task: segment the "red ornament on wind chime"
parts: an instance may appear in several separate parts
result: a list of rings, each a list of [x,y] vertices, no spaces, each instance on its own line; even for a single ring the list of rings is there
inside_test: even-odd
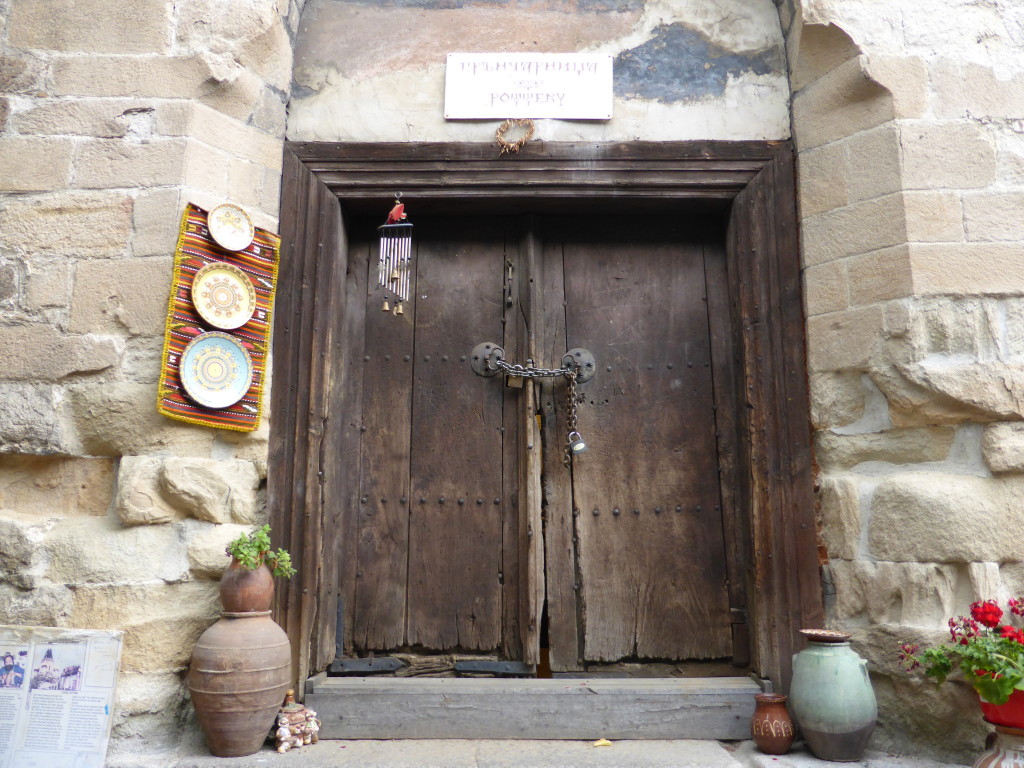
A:
[[[385,224],[378,228],[380,232],[379,271],[379,284],[384,290],[384,299],[381,311],[391,311],[389,295],[394,302],[394,315],[403,315],[403,303],[408,301],[411,279],[411,249],[413,224],[407,221],[407,215],[404,210],[405,206],[400,201],[401,193],[397,193],[394,206],[389,213]]]

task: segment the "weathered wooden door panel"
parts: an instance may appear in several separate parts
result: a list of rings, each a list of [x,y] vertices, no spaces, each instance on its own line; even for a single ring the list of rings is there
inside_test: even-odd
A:
[[[381,312],[382,295],[373,274],[368,281],[362,396],[359,497],[353,607],[350,617],[354,652],[406,650],[493,652],[503,644],[503,605],[518,598],[518,585],[503,586],[503,527],[517,509],[503,491],[503,467],[517,457],[505,456],[508,439],[503,428],[504,388],[474,376],[466,363],[466,353],[482,338],[502,341],[505,311],[506,242],[502,220],[436,218],[417,224],[414,233],[415,280],[403,316]],[[369,258],[370,271],[376,270],[376,259]]]
[[[431,221],[417,229],[420,240],[415,328],[415,388],[413,394],[412,487],[413,503],[410,508],[409,645],[438,649],[495,650],[501,645],[502,609],[503,512],[513,510],[503,497],[503,388],[498,381],[485,381],[474,375],[464,359],[478,341],[503,339],[505,248],[502,221],[464,218],[446,222]]]
[[[580,388],[579,427],[591,448],[573,462],[572,487],[577,547],[575,566],[579,596],[578,616],[583,661],[720,658],[732,655],[731,633],[714,422],[714,404],[702,240],[676,226],[637,218],[608,217],[575,221],[562,220],[548,228],[546,255],[563,265],[565,345],[589,348],[599,362],[596,379]]]

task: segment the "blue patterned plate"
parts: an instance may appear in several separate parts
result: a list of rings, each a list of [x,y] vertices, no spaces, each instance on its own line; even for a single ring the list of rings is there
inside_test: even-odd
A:
[[[180,366],[180,378],[187,395],[200,406],[217,409],[229,407],[239,401],[249,389],[253,373],[253,365],[249,354],[238,340],[228,334],[217,332],[208,332],[195,337],[185,348],[182,354]]]

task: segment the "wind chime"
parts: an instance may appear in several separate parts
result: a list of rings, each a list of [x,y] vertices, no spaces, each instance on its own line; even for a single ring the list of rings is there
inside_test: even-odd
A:
[[[381,310],[387,312],[392,310],[389,297],[394,301],[394,315],[403,315],[403,303],[408,301],[411,279],[411,249],[413,224],[407,221],[407,215],[404,211],[405,206],[400,201],[401,193],[397,193],[394,206],[389,213],[385,224],[380,226],[379,277],[379,284],[384,290],[384,299]]]

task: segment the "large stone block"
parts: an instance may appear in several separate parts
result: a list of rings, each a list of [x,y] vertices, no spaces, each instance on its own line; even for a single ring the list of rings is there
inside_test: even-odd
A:
[[[219,80],[199,97],[201,102],[236,119],[249,122],[256,106],[260,101],[264,91],[269,90],[259,78],[243,69],[239,69],[230,79]]]
[[[868,76],[886,88],[892,96],[894,115],[898,118],[921,118],[929,108],[929,72],[924,60],[915,56],[890,56],[873,53],[867,59],[865,68]]]
[[[850,202],[856,202],[889,195],[902,190],[901,164],[899,130],[895,121],[853,135],[841,143],[848,155],[848,175],[846,183]]]
[[[73,585],[107,583],[142,583],[155,581],[178,582],[188,578],[187,550],[182,529],[173,525],[124,527],[112,517],[98,518],[64,518],[47,538],[44,546],[49,565],[47,576],[51,581]]]
[[[934,61],[931,66],[931,76],[933,87],[933,113],[940,118],[1006,118],[1015,119],[1024,115],[1024,74],[1018,74],[1008,77],[998,77],[992,68],[977,63],[952,60],[947,58]]]
[[[986,463],[990,470],[995,473],[1024,473],[1024,423],[998,423],[989,425],[985,428],[982,444],[983,455]]]
[[[189,142],[181,139],[155,139],[139,142],[111,139],[94,139],[81,142],[76,149],[74,161],[74,186],[81,188],[113,188],[162,186],[182,183],[185,172],[185,154]]]
[[[0,541],[4,541],[0,552],[0,579],[23,589],[31,589],[39,585],[45,566],[41,545],[56,521],[50,519],[41,519],[34,516],[20,515],[5,511],[0,518]]]
[[[107,193],[62,192],[44,197],[8,199],[0,208],[0,231],[7,247],[30,253],[35,257],[48,254],[65,256],[94,257],[120,256],[126,253],[132,218],[132,199],[121,192]]]
[[[286,92],[290,89],[292,72],[292,42],[281,17],[276,14],[269,16],[269,23],[263,31],[242,42],[239,59],[240,63],[280,92]]]
[[[0,385],[0,453],[50,454],[70,452],[68,437],[57,415],[58,399],[53,387],[34,384],[7,383]]]
[[[185,682],[180,674],[169,672],[132,672],[119,675],[112,727],[111,751],[152,753],[177,747],[181,738],[181,725],[187,703],[187,692]]]
[[[812,316],[849,309],[850,287],[846,260],[839,260],[809,267],[804,270],[804,292],[807,316]]]
[[[128,123],[123,119],[126,112],[141,107],[138,101],[122,99],[63,99],[58,101],[42,102],[37,106],[18,112],[12,121],[15,130],[20,134],[73,135],[107,138],[119,138],[126,135]]]
[[[117,478],[117,492],[114,501],[114,509],[123,525],[147,525],[168,523],[181,516],[161,492],[161,479],[164,461],[161,457],[151,456],[123,456],[120,462]]]
[[[921,121],[909,121],[901,124],[900,130],[903,153],[903,182],[906,189],[933,189],[942,188],[963,189],[985,187],[996,179],[996,158],[994,142],[983,129],[973,123],[965,121],[935,122]]]
[[[857,371],[831,371],[810,373],[809,380],[811,407],[811,421],[815,429],[823,429],[846,426],[857,421],[863,416],[865,407],[865,389],[862,380],[863,373]]]
[[[164,463],[161,486],[166,497],[181,510],[198,519],[216,523],[254,523],[257,515],[257,493],[260,481],[255,465],[249,461],[202,459],[193,458],[167,458]]]
[[[805,218],[802,224],[802,236],[805,264],[810,265],[819,264],[854,255],[862,254],[901,244],[906,241],[906,224],[902,195],[895,194],[858,203],[836,210]]]
[[[65,309],[70,307],[72,280],[72,264],[62,257],[57,256],[50,260],[33,258],[28,265],[23,302],[22,306],[26,309],[33,310],[52,308],[60,308]]]
[[[923,296],[934,295],[972,296],[987,295],[997,296],[1020,295],[1024,292],[1024,251],[1017,244],[1003,243],[952,243],[948,244],[912,244],[910,249],[915,294]]]
[[[837,559],[851,560],[857,557],[860,547],[861,528],[860,509],[860,490],[858,480],[854,475],[825,475],[820,479],[819,504],[823,539],[830,559]]]
[[[69,626],[100,629],[119,629],[125,632],[122,659],[122,673],[141,672],[149,673],[176,672],[186,668],[195,643],[201,633],[216,619],[219,609],[218,586],[211,581],[194,581],[175,584],[110,584],[82,586],[75,589]],[[143,527],[133,531],[155,531],[163,528]]]
[[[866,620],[872,624],[888,624],[932,628],[944,628],[949,616],[966,610],[966,605],[962,606],[957,604],[962,569],[958,566],[905,562],[875,562],[860,560],[832,560],[830,565],[836,592],[836,618],[840,624],[850,621]]]
[[[793,95],[793,117],[794,137],[801,151],[828,143],[880,125],[895,118],[895,111],[891,94],[868,76],[864,68],[865,60],[860,56],[844,62],[827,74]]]
[[[861,434],[836,434],[826,431],[817,432],[815,442],[816,459],[824,470],[854,469],[861,464],[872,462],[880,462],[892,464],[913,464],[946,460],[956,435],[953,427],[920,427]]]
[[[55,190],[67,187],[70,181],[73,144],[69,138],[4,136],[0,140],[0,192],[30,192]]]
[[[1003,333],[1000,327],[1001,309],[995,300],[966,298],[962,299],[921,299],[913,302],[909,333],[917,359],[937,355],[953,357],[968,357],[983,360],[997,359],[1000,355],[1000,344]],[[1008,315],[1011,309],[1008,303],[1005,309]]]
[[[32,589],[22,589],[8,583],[0,582],[0,622],[7,624],[45,626],[55,627],[64,626],[71,612],[72,591],[63,585],[42,584]]]
[[[1024,537],[1024,518],[1019,514],[1023,485],[1019,482],[960,475],[920,472],[887,476],[878,486],[872,499],[872,513],[868,536],[871,555],[880,560],[941,563],[998,562],[1017,561],[1020,557],[1019,541]]]
[[[189,141],[184,163],[184,181],[190,187],[203,189],[212,194],[225,198],[229,198],[229,191],[230,159],[228,155],[201,142],[195,141]]]
[[[966,416],[970,415],[981,421],[1024,419],[1024,364],[968,361],[955,361],[931,358],[919,362],[898,366],[899,372],[906,381],[932,394],[933,399],[951,401]]]
[[[846,259],[849,280],[850,306],[860,306],[910,296],[913,292],[912,277],[908,245],[898,245]]]
[[[113,495],[117,464],[113,459],[55,456],[0,455],[0,508],[22,514],[46,517],[71,516],[105,516],[109,508]]]
[[[124,53],[163,52],[169,50],[171,20],[168,0],[137,0],[112,7],[107,0],[18,0],[12,7],[8,30],[10,44],[21,48],[81,52],[109,52]]]
[[[282,141],[279,135],[266,132],[204,104],[195,102],[166,102],[157,109],[157,129],[162,135],[190,137],[237,158],[273,169],[280,169],[282,158]]]
[[[162,335],[172,275],[172,260],[169,256],[108,261],[83,262],[76,267],[69,331],[79,333],[95,333],[143,335]]]
[[[1000,192],[982,192],[965,194],[963,201],[967,240],[973,241],[1024,241],[1024,222],[1020,214],[1024,207],[1024,191],[1002,191]]]
[[[881,306],[876,305],[808,318],[808,361],[810,370],[814,372],[849,369],[862,370],[866,368],[876,348],[880,343],[883,314]]]
[[[0,373],[0,378],[12,380],[33,380],[56,381],[68,376],[100,372],[114,366],[120,358],[120,350],[116,340],[89,335],[64,335],[51,325],[36,324],[25,326],[13,326],[0,329],[0,359],[4,359],[4,366]]]
[[[904,194],[904,202],[908,240],[912,242],[960,242],[965,239],[964,222],[964,213],[959,193],[943,191],[912,191]]]
[[[60,96],[134,97],[147,98],[193,98],[206,87],[215,87],[210,61],[202,55],[177,56],[171,55],[127,55],[61,56],[52,57],[53,94]]]
[[[36,58],[25,55],[20,56],[0,55],[0,93],[9,94],[24,94],[39,90],[42,68],[41,64]]]
[[[219,580],[232,558],[226,552],[227,546],[242,534],[247,534],[252,530],[252,526],[231,524],[204,525],[194,530],[189,540],[188,551],[191,570],[194,576]]]
[[[133,256],[167,255],[173,253],[176,245],[182,210],[179,189],[142,190],[135,196],[133,214],[133,232],[131,238],[131,251]]]
[[[107,384],[81,384],[67,388],[67,413],[78,442],[75,451],[95,456],[137,455],[161,452],[184,456],[194,455],[208,456],[213,445],[216,430],[171,420],[157,413],[155,406],[156,390],[155,385],[126,382],[115,382]]]

